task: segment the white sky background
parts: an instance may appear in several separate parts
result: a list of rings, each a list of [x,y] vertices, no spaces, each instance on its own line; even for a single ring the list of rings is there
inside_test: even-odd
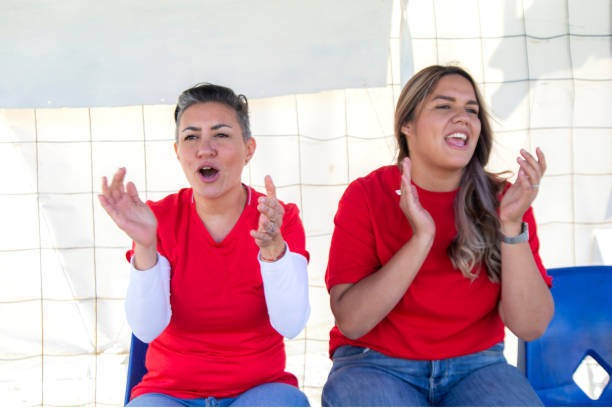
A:
[[[168,104],[154,105],[154,98],[100,107],[102,93],[88,94],[93,79],[67,78],[55,100],[3,76],[0,95],[16,104],[0,113],[0,207],[0,274],[0,320],[0,399],[13,406],[122,405],[129,335],[123,312],[123,299],[127,285],[127,264],[122,256],[130,243],[106,216],[96,200],[101,178],[124,164],[145,198],[158,199],[187,184],[173,153],[173,102],[180,91],[195,82],[237,73],[229,85],[250,97],[252,130],[259,146],[253,160],[244,173],[244,181],[258,188],[268,172],[275,178],[281,199],[299,204],[312,260],[309,266],[312,315],[304,333],[287,343],[288,369],[297,375],[313,406],[320,404],[320,391],[332,362],[327,358],[328,334],[333,322],[323,279],[337,201],[350,181],[394,160],[393,107],[403,83],[414,72],[430,64],[455,62],[467,68],[480,83],[494,118],[496,140],[490,168],[515,170],[518,148],[541,146],[547,155],[549,166],[534,207],[546,267],[610,263],[612,222],[612,116],[607,112],[612,104],[612,34],[610,1],[548,1],[413,0],[363,3],[389,5],[389,17],[381,23],[385,33],[384,49],[360,56],[361,45],[351,44],[361,62],[384,67],[383,82],[346,83],[352,68],[319,63],[321,75],[334,75],[328,86],[312,90],[304,73],[293,81],[259,75],[266,65],[233,55],[217,74],[199,71],[185,83],[167,74]],[[354,2],[336,11],[321,3],[306,11],[297,6],[284,12],[304,16],[303,38],[321,31],[331,45],[352,33],[357,38],[361,25],[332,24],[356,7]],[[64,95],[93,102],[70,108],[55,108]],[[235,12],[221,9],[226,19],[257,15],[257,10]],[[138,90],[119,87],[128,101],[142,97]],[[292,54],[279,53],[274,63],[295,63]],[[329,49],[329,59],[346,54],[342,46]],[[257,36],[269,53],[276,47],[263,41],[261,32]],[[368,27],[378,24],[369,9]],[[333,30],[318,30],[328,19]],[[246,73],[236,68],[246,66],[253,65],[254,70]],[[42,48],[33,43],[19,52]],[[29,74],[36,80],[44,68]],[[158,61],[160,73],[166,69],[163,61]]]

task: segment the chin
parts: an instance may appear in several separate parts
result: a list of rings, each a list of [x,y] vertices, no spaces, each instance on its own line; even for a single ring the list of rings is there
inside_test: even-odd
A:
[[[462,157],[457,157],[453,158],[447,162],[449,168],[459,169],[463,169],[467,167],[471,160],[473,156],[473,152],[468,154],[462,155]]]
[[[206,186],[194,187],[192,184],[192,188],[194,192],[194,193],[203,198],[208,199],[214,199],[219,197],[223,194],[223,190],[219,188],[216,186]]]
[[[454,171],[463,170],[466,168],[469,163],[469,160],[452,160],[454,161],[449,161],[443,164],[442,168],[443,167],[450,171]]]

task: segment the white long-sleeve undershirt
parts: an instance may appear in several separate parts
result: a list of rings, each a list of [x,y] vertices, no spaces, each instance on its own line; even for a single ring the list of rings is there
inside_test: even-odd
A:
[[[258,255],[264,289],[264,293],[271,325],[279,333],[285,337],[292,338],[298,335],[305,326],[310,314],[310,308],[308,292],[307,261],[303,255],[291,252],[287,250],[283,257],[274,262],[262,261]],[[149,343],[162,333],[169,323],[172,315],[170,292],[170,265],[167,259],[158,252],[158,261],[152,268],[145,270],[136,270],[133,256],[130,269],[130,276],[125,305],[127,320],[135,336],[144,342]]]

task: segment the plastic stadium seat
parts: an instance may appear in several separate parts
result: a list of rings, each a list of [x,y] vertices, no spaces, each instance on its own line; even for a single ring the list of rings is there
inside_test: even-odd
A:
[[[546,406],[612,406],[612,380],[608,382],[598,399],[592,400],[574,381],[572,376],[585,357],[590,356],[612,377],[612,266],[586,266],[551,269],[547,271],[553,278],[552,294],[555,301],[555,315],[545,334],[540,338],[531,342],[519,342],[519,350],[518,367],[522,369],[535,390]]]
[[[124,402],[124,406],[129,402],[132,388],[141,381],[143,377],[147,372],[145,365],[145,360],[146,352],[148,348],[148,344],[141,341],[132,334],[131,340],[126,387]]]

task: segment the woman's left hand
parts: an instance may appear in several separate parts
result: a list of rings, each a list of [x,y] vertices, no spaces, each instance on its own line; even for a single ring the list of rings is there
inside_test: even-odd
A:
[[[285,250],[285,243],[281,233],[281,229],[284,213],[284,209],[277,199],[276,194],[275,187],[271,177],[267,174],[264,179],[267,197],[259,197],[257,208],[260,214],[258,229],[250,232],[256,243],[259,246],[262,259],[268,261],[273,261],[281,257]]]
[[[543,153],[539,147],[536,150],[537,159],[524,149],[520,149],[522,157],[517,158],[520,167],[516,181],[506,192],[501,201],[499,214],[502,227],[506,224],[516,224],[520,225],[524,213],[531,205],[537,195],[542,177],[546,169],[546,161]]]

